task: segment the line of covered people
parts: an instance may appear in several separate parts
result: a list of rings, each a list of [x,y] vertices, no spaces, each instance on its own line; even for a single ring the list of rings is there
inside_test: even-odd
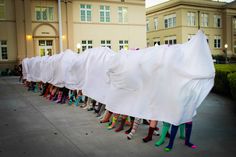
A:
[[[80,107],[89,111],[94,111],[97,115],[95,116],[100,118],[100,123],[107,123],[107,129],[110,130],[115,129],[115,132],[119,132],[123,130],[125,125],[130,125],[129,129],[124,132],[127,134],[127,140],[131,140],[135,134],[139,126],[143,120],[143,124],[149,125],[148,135],[142,139],[144,143],[146,143],[152,140],[152,136],[155,135],[159,136],[159,128],[157,127],[158,121],[154,120],[147,120],[126,115],[122,115],[109,111],[105,109],[105,104],[100,103],[88,97],[83,95],[82,90],[70,90],[66,87],[60,88],[48,83],[37,82],[29,82],[25,80],[24,81],[25,86],[27,86],[29,91],[40,92],[40,96],[42,96],[49,100],[59,104],[64,104],[73,105],[77,107]],[[166,122],[163,122],[162,131],[160,138],[155,144],[157,147],[161,145],[165,142],[166,137],[169,138],[169,143],[164,150],[168,152],[173,148],[175,137],[179,127],[180,129],[180,139],[185,140],[185,145],[191,148],[197,148],[196,145],[192,144],[190,140],[192,129],[192,122],[185,123],[178,126],[170,124]],[[169,134],[170,125],[171,126],[171,130]],[[119,122],[121,123],[116,127]]]
[[[138,50],[133,53],[133,51],[121,51],[117,53],[107,48],[97,48],[89,49],[80,54],[75,53],[69,50],[50,56],[26,58],[22,61],[23,73],[23,78],[30,82],[43,82],[46,84],[34,83],[29,83],[30,90],[34,90],[39,85],[42,89],[42,94],[49,99],[61,103],[76,104],[80,106],[79,102],[85,101],[83,106],[89,110],[95,109],[101,114],[103,110],[107,109],[106,113],[100,123],[108,123],[108,129],[114,129],[118,121],[118,117],[121,117],[120,125],[114,130],[117,132],[123,130],[127,117],[132,115],[131,122],[131,128],[126,131],[128,139],[132,139],[136,132],[142,118],[150,120],[148,134],[142,141],[147,142],[152,140],[153,133],[157,130],[157,120],[163,122],[162,132],[159,140],[155,144],[157,147],[163,144],[170,128],[170,139],[165,151],[169,151],[172,149],[178,128],[180,127],[180,137],[185,139],[185,145],[191,148],[196,148],[196,146],[190,142],[192,127],[192,119],[197,113],[197,109],[210,91],[214,84],[215,71],[209,46],[206,41],[206,37],[202,31],[200,31],[186,43],[172,46],[165,45]],[[87,96],[84,100],[82,94]],[[96,100],[92,100],[89,97]],[[119,113],[124,115],[116,114]]]

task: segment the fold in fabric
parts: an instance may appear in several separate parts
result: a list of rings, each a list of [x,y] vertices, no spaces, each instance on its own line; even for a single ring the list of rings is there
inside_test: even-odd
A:
[[[51,56],[27,58],[23,60],[23,77],[30,81],[36,81],[48,82],[58,87],[66,87],[73,90],[82,90],[84,94],[102,103],[106,104],[106,108],[111,111],[116,113],[123,114],[146,119],[164,121],[172,124],[177,125],[191,121],[196,114],[197,109],[210,91],[214,84],[215,71],[209,47],[205,36],[202,31],[198,31],[198,33],[189,41],[183,44],[171,45],[172,46],[164,45],[133,51],[134,50],[125,51],[123,50],[118,53],[106,48],[95,48],[87,50],[80,54],[75,53],[70,50]]]

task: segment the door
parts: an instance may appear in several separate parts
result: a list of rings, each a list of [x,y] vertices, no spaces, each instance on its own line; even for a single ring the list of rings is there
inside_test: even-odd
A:
[[[51,55],[53,54],[53,40],[39,40],[39,54],[40,56]]]

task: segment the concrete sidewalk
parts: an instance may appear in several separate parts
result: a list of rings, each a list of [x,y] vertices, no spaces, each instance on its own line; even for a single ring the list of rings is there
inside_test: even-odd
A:
[[[147,135],[148,126],[142,124],[132,140],[128,141],[124,132],[116,133],[112,130],[107,130],[104,124],[100,124],[99,121],[92,112],[86,111],[80,108],[66,105],[56,104],[44,98],[40,97],[38,93],[28,92],[26,88],[21,84],[19,84],[16,77],[0,77],[0,157],[79,157],[103,157],[107,156],[116,157],[141,157],[145,156],[149,157],[163,157],[167,156],[182,157],[228,157],[235,156],[236,152],[236,105],[233,101],[215,94],[210,94],[200,107],[198,113],[193,122],[192,142],[198,146],[197,150],[184,146],[184,141],[176,138],[175,144],[173,150],[167,153],[163,150],[168,141],[163,145],[158,148],[153,145],[160,138],[157,136],[153,136],[153,141],[146,144],[142,142],[142,138]],[[162,123],[158,124],[161,128]]]

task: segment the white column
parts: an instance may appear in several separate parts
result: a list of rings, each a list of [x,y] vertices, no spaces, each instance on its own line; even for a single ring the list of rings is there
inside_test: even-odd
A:
[[[58,0],[58,14],[59,28],[59,51],[62,52],[63,50],[62,35],[62,25],[61,10],[61,0]]]

